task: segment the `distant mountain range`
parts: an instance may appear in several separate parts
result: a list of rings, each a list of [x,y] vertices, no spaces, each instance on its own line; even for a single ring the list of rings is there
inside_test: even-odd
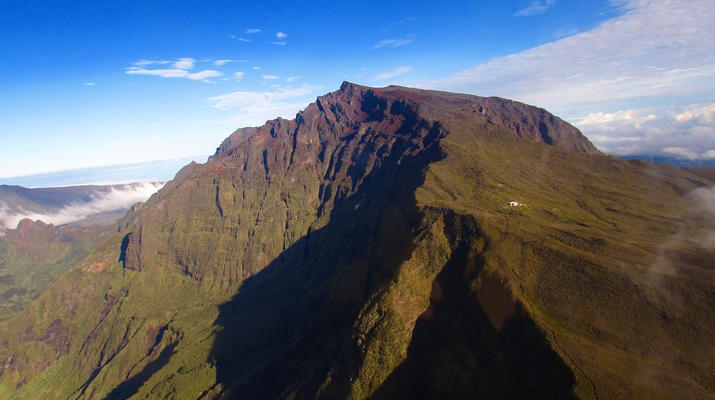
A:
[[[705,160],[692,160],[676,157],[657,155],[630,155],[620,157],[626,160],[641,160],[656,163],[669,164],[685,168],[710,168],[715,167],[715,159]]]
[[[292,120],[275,119],[258,128],[240,128],[228,137],[205,164],[189,163],[144,204],[129,210],[112,232],[105,233],[91,249],[21,309],[0,321],[0,399],[122,399],[126,398],[267,399],[443,399],[456,398],[525,399],[712,398],[715,391],[712,369],[715,346],[715,269],[715,173],[710,169],[691,169],[603,155],[577,129],[543,109],[508,100],[400,87],[372,88],[346,82],[336,91],[319,97]],[[12,235],[35,231],[52,244],[57,233],[24,221]]]
[[[14,229],[22,219],[40,220],[48,224],[61,225],[70,223],[87,225],[92,224],[111,224],[124,215],[133,204],[144,201],[153,193],[162,187],[163,183],[149,182],[115,185],[90,185],[32,189],[19,186],[7,185],[0,185],[0,233],[8,228]]]

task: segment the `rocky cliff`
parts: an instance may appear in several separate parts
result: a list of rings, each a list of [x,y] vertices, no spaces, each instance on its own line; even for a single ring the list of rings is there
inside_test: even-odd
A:
[[[224,141],[206,164],[189,164],[142,206],[126,216],[117,232],[30,305],[27,312],[0,325],[1,395],[12,398],[167,398],[468,398],[645,398],[708,397],[714,388],[711,375],[713,283],[712,248],[696,239],[713,228],[698,195],[714,183],[708,174],[617,159],[600,154],[578,130],[541,109],[508,100],[396,87],[370,88],[345,82],[338,91],[319,97],[293,120],[276,119],[258,128],[240,129]],[[102,262],[108,267],[99,270],[86,267]]]

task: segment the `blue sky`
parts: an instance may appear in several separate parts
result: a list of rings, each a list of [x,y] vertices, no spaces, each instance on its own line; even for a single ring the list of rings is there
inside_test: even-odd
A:
[[[414,2],[365,1],[361,2],[306,1],[291,5],[280,2],[193,1],[57,2],[0,1],[0,178],[98,166],[207,156],[237,127],[260,124],[279,115],[290,118],[319,95],[337,89],[344,80],[375,86],[398,84],[512,98],[546,108],[579,127],[603,150],[615,154],[665,154],[691,159],[715,159],[715,13],[709,1],[628,0],[592,1],[539,0],[514,1]]]

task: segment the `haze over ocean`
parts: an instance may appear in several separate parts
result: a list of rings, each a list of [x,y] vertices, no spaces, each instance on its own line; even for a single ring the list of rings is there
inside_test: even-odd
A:
[[[200,162],[205,162],[208,156],[198,156],[181,159],[153,161],[142,163],[95,167],[70,170],[10,178],[0,179],[0,185],[17,185],[31,188],[40,187],[51,187],[95,184],[100,185],[141,182],[165,182],[173,178],[180,168],[193,161]]]

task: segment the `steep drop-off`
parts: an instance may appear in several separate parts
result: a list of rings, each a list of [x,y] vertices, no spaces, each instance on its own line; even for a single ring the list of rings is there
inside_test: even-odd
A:
[[[709,174],[616,159],[599,153],[575,128],[543,110],[508,100],[395,87],[376,89],[346,83],[336,92],[320,97],[292,120],[277,119],[257,128],[239,129],[223,142],[206,164],[189,164],[155,196],[121,220],[119,231],[30,305],[27,312],[0,324],[0,396],[24,398],[167,398],[527,398],[651,398],[712,397],[713,315],[713,245],[696,239],[714,229],[706,209],[698,205],[713,183]],[[94,272],[80,266],[104,261],[110,267]],[[521,207],[508,207],[509,200],[519,200]]]

